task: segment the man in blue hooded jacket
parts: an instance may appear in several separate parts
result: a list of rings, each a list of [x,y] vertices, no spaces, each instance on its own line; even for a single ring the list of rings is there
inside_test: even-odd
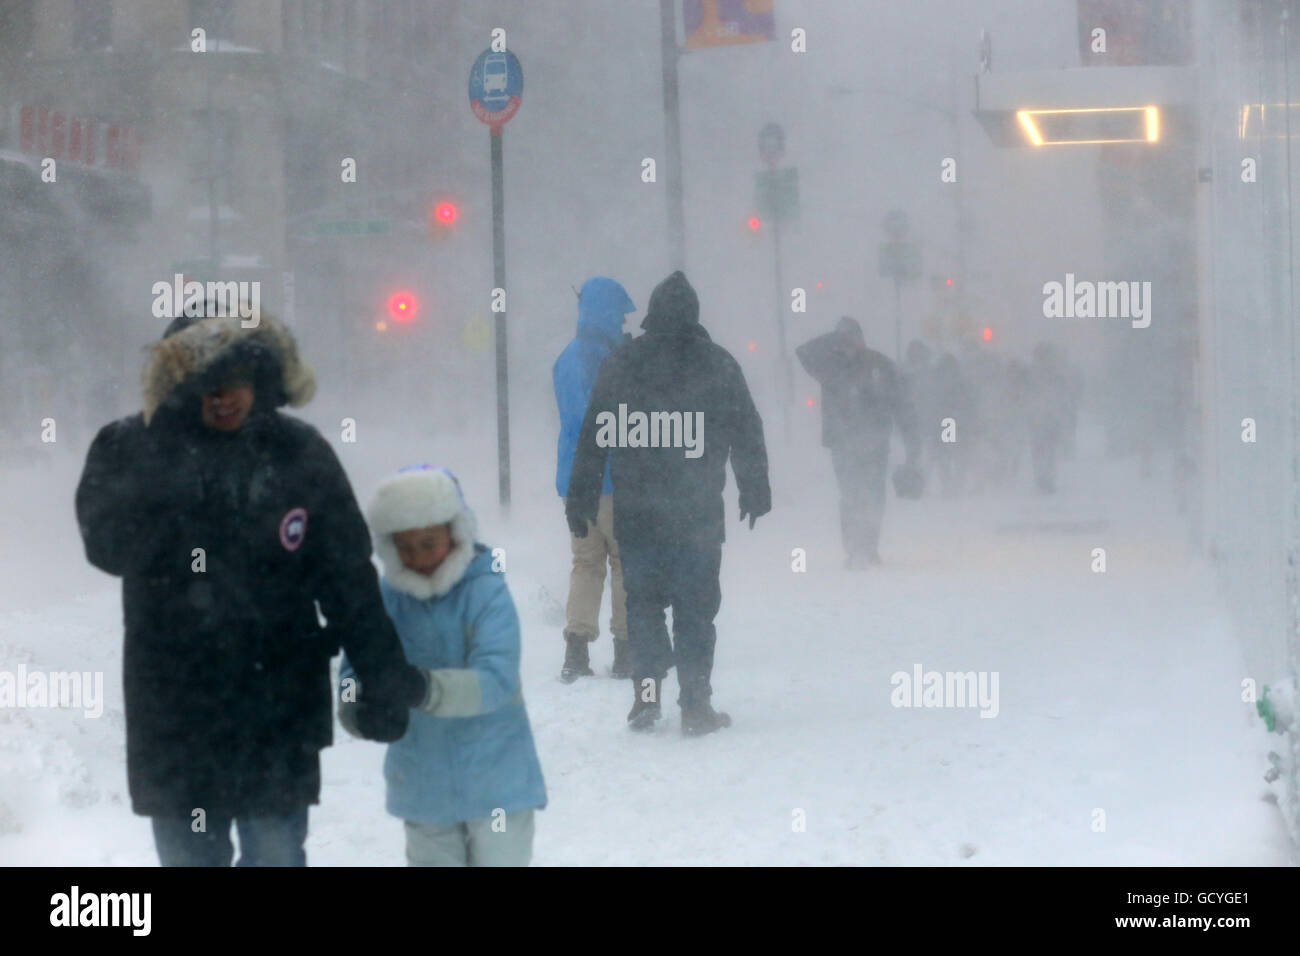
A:
[[[561,420],[557,451],[556,490],[562,498],[566,497],[579,433],[599,368],[607,355],[627,337],[622,330],[627,315],[637,310],[623,286],[610,278],[596,277],[586,280],[579,294],[577,332],[553,365],[553,385]],[[560,679],[571,683],[581,676],[591,676],[588,645],[597,638],[606,564],[610,567],[612,602],[611,625],[616,653],[610,676],[623,679],[631,676],[628,653],[625,597],[619,553],[613,530],[612,483],[607,463],[595,523],[584,538],[569,534],[573,560],[566,611],[567,621],[564,633],[566,652]]]

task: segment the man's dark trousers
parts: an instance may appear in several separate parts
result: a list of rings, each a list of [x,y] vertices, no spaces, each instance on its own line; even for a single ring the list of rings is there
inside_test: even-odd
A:
[[[831,448],[832,462],[840,493],[840,507],[842,538],[845,551],[852,557],[869,558],[877,554],[886,498],[886,478],[889,455],[889,444],[871,445],[864,442],[836,445]]]
[[[620,541],[627,611],[628,645],[634,681],[640,689],[645,678],[664,679],[669,668],[676,665],[681,695],[678,702],[684,707],[697,707],[709,703],[716,632],[713,622],[721,602],[719,579],[722,542],[704,543],[646,544]],[[672,606],[674,640],[670,642],[664,620],[664,608]]]
[[[238,830],[240,846],[239,866],[306,866],[306,857],[303,845],[307,834],[308,808],[304,806],[293,812],[277,815],[253,816],[210,816],[205,820],[205,832],[194,832],[192,817],[152,817],[156,848],[162,866],[207,866],[228,867],[234,854],[229,831],[233,822]]]

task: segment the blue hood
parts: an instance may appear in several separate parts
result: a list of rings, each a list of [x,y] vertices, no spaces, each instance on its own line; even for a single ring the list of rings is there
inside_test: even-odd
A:
[[[613,343],[620,339],[626,314],[637,310],[621,283],[605,277],[594,277],[585,282],[579,294],[579,312],[577,326],[579,332],[594,332]]]

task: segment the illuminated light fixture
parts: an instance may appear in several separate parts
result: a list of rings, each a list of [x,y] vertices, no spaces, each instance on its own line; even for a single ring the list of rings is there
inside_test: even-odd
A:
[[[404,289],[390,294],[386,304],[389,317],[396,322],[403,323],[413,320],[418,311],[418,302],[414,294]]]
[[[1274,103],[1252,103],[1244,104],[1239,108],[1238,121],[1238,138],[1244,140],[1253,135],[1268,139],[1284,139],[1287,126],[1300,122],[1300,118],[1296,112],[1300,107],[1300,103],[1289,104],[1281,102]],[[1268,110],[1271,106],[1274,110],[1273,127],[1269,129]]]
[[[1017,110],[1016,117],[1030,143],[1035,146],[1097,144],[1139,142],[1154,143],[1159,141],[1160,130],[1159,109],[1154,106],[1138,107],[1040,110]]]

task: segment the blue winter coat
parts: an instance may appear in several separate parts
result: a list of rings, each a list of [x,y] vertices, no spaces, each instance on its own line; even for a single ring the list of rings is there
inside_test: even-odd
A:
[[[557,447],[556,489],[561,498],[566,496],[579,433],[597,373],[604,358],[623,338],[621,330],[627,313],[635,311],[636,307],[621,284],[605,277],[596,277],[585,281],[580,294],[576,335],[553,365],[553,385],[561,420],[561,427]],[[612,490],[610,473],[607,465],[601,494],[610,494]]]
[[[473,716],[439,717],[413,709],[407,734],[388,746],[384,767],[387,784],[387,811],[405,820],[445,826],[491,816],[498,808],[507,814],[545,807],[548,800],[520,687],[520,632],[516,611],[502,574],[492,570],[492,556],[483,545],[475,543],[476,555],[457,584],[442,597],[420,600],[381,581],[382,600],[397,630],[408,662],[423,669],[468,669],[476,680],[481,704]],[[352,676],[350,666],[344,658],[341,678]]]

